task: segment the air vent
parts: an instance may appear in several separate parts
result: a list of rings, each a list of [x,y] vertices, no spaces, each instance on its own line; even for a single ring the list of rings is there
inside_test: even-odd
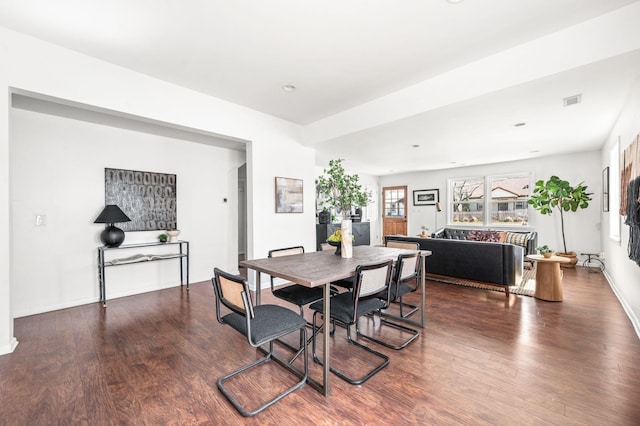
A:
[[[581,94],[573,96],[571,96],[563,99],[564,106],[566,107],[578,104],[581,102]]]

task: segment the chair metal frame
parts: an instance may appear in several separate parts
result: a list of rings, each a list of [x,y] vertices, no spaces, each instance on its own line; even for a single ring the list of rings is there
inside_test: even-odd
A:
[[[332,296],[331,308],[333,312],[329,312],[327,316],[322,311],[322,304],[317,302],[311,305],[310,309],[314,310],[313,321],[312,352],[314,362],[323,365],[322,361],[316,355],[316,336],[321,329],[327,330],[325,326],[328,320],[342,324],[346,329],[348,343],[364,350],[380,358],[382,362],[359,378],[352,378],[330,365],[330,371],[350,384],[359,385],[364,383],[384,368],[389,364],[389,357],[353,339],[351,332],[351,325],[356,325],[359,318],[364,315],[374,312],[384,306],[384,302],[377,296],[381,293],[389,291],[389,286],[393,264],[392,260],[380,263],[357,266],[356,271],[353,291],[342,293]],[[350,298],[353,305],[349,305],[349,320],[337,317],[337,308],[334,302],[338,298]],[[323,315],[324,322],[321,326],[317,326],[317,315]],[[360,309],[365,303],[370,306]],[[369,302],[374,300],[380,303]]]
[[[408,318],[420,309],[418,306],[407,303],[403,301],[402,296],[408,292],[402,294],[398,297],[394,297],[394,292],[392,291],[392,296],[390,302],[398,305],[399,309],[399,315],[395,315],[388,312],[383,312],[382,314],[388,317],[397,319],[401,321]],[[409,292],[415,292],[419,287],[419,279],[421,271],[421,263],[418,255],[414,271],[408,270],[402,270],[402,282],[406,282],[412,279],[415,279],[415,284]],[[387,247],[398,248],[413,250],[420,250],[419,243],[404,241],[394,241],[387,241]],[[394,284],[399,283],[395,273],[392,282],[392,289]],[[405,307],[410,309],[407,313],[403,312]]]
[[[395,350],[399,350],[404,348],[420,336],[420,331],[397,323],[386,320],[384,317],[392,317],[402,319],[402,317],[384,313],[383,310],[389,307],[390,303],[395,299],[400,299],[399,305],[402,306],[402,289],[401,287],[405,279],[412,279],[417,273],[420,258],[419,253],[409,253],[405,254],[400,254],[395,264],[393,275],[388,293],[380,296],[385,302],[385,307],[379,310],[378,313],[380,320],[380,327],[385,325],[410,334],[409,338],[398,344],[393,344],[366,334],[360,332],[357,321],[356,324],[356,331],[358,336]],[[405,292],[415,291],[410,289]],[[372,313],[372,316],[376,313]]]
[[[252,347],[260,347],[268,343],[269,347],[266,355],[218,379],[217,385],[220,390],[236,409],[245,417],[251,417],[261,412],[289,394],[305,385],[308,377],[308,358],[305,344],[302,349],[304,359],[302,372],[293,365],[293,361],[285,363],[277,359],[273,354],[273,342],[286,335],[300,330],[306,341],[306,321],[301,317],[299,322],[281,328],[263,336],[258,341],[254,341],[254,336],[252,332],[252,324],[254,320],[259,321],[261,312],[271,311],[270,316],[275,313],[292,318],[296,313],[288,308],[276,305],[260,305],[255,307],[252,305],[249,288],[245,279],[240,276],[227,273],[215,267],[212,282],[216,298],[216,317],[219,323],[229,325],[245,336]],[[224,386],[224,382],[241,373],[271,360],[273,360],[301,379],[290,387],[255,409],[250,410],[242,406],[229,390]],[[232,313],[222,316],[222,305],[229,309]]]
[[[322,299],[323,295],[322,289],[318,287],[314,288],[307,287],[294,283],[284,283],[281,288],[276,288],[274,281],[274,277],[270,275],[270,285],[273,296],[299,307],[300,315],[304,318],[304,306]],[[268,258],[293,255],[298,254],[304,254],[304,246],[294,246],[290,247],[270,250],[268,253]],[[290,350],[295,352],[290,361],[292,361],[300,355],[304,343],[309,344],[311,337],[308,341],[301,333],[299,347],[295,347],[284,341],[280,340],[278,342]],[[303,296],[304,303],[300,304],[296,302],[295,298],[291,293]],[[311,323],[307,322],[308,327],[312,327]]]

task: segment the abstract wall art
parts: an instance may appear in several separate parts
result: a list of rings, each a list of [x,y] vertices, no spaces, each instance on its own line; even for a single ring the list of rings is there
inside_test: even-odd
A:
[[[105,168],[105,205],[116,204],[127,214],[131,221],[117,225],[125,231],[145,231],[177,229],[177,178],[175,174],[119,169]]]

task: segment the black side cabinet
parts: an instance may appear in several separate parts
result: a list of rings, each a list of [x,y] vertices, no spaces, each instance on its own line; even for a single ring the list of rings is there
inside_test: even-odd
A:
[[[370,222],[352,222],[352,231],[355,237],[353,245],[355,246],[360,245],[370,245]],[[337,230],[341,228],[341,224],[337,223],[338,224],[316,224],[316,250],[320,252],[322,243],[326,243],[327,238]]]

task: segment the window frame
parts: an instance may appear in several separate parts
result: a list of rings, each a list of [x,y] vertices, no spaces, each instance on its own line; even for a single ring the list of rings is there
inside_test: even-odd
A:
[[[517,172],[515,173],[510,173],[486,175],[466,176],[447,179],[447,191],[448,196],[447,209],[447,226],[459,226],[463,225],[467,226],[488,227],[520,227],[529,225],[530,208],[528,202],[534,182],[532,172]],[[474,203],[478,204],[477,212],[481,214],[482,222],[454,222],[454,183],[466,180],[482,181],[484,185],[484,192],[481,199],[465,202],[470,204]],[[492,193],[491,188],[494,181],[507,178],[528,178],[529,182],[528,193],[525,200],[521,198],[511,201],[506,201],[499,198],[492,198]],[[516,204],[523,203],[526,211],[526,221],[502,222],[492,223],[492,208],[493,204],[498,205],[499,203]]]

